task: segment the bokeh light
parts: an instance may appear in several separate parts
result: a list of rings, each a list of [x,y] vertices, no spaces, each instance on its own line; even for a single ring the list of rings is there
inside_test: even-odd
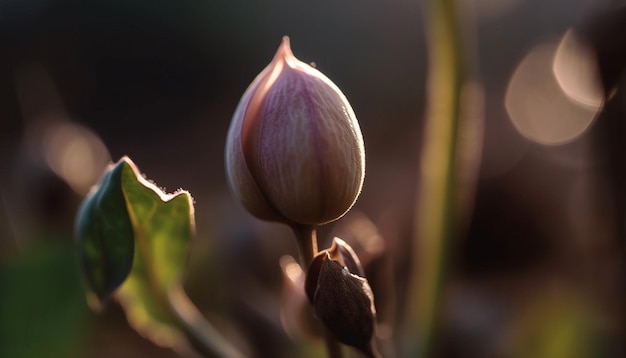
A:
[[[505,107],[510,119],[520,134],[528,139],[538,143],[549,145],[556,145],[569,142],[577,138],[589,128],[600,108],[599,104],[594,106],[591,102],[584,105],[577,101],[573,101],[565,94],[556,78],[553,64],[558,46],[554,43],[544,43],[533,48],[525,57],[517,67],[510,80],[506,91],[505,102]],[[576,74],[567,70],[567,61],[560,59],[558,66],[561,79],[561,83],[574,83],[565,79]]]
[[[111,159],[106,147],[97,135],[82,125],[66,121],[59,121],[40,125],[33,125],[29,130],[26,138],[30,153],[35,157],[41,157],[49,168],[69,185],[78,194],[85,195],[96,182]]]
[[[45,140],[46,153],[45,151],[46,160],[51,169],[67,182],[78,193],[85,194],[92,185],[94,185],[104,168],[110,160],[109,154],[105,146],[102,142],[94,133],[79,125],[67,123],[55,127],[47,133]]]
[[[566,33],[561,40],[556,51],[553,64],[553,70],[556,79],[563,92],[573,100],[580,104],[588,107],[593,110],[597,110],[604,102],[604,94],[597,67],[595,56],[591,48],[581,40],[571,28]]]

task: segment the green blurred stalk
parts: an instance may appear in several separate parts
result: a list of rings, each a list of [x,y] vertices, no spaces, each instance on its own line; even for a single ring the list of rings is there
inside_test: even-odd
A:
[[[215,357],[244,358],[245,356],[203,316],[199,310],[189,298],[181,285],[176,285],[167,292],[167,301],[174,317],[176,318],[179,328],[184,332],[186,337],[196,352],[204,357]]]
[[[413,244],[411,277],[407,307],[409,318],[404,356],[425,357],[433,355],[433,347],[437,333],[446,274],[447,251],[457,228],[459,216],[460,192],[459,185],[461,181],[459,151],[460,143],[463,91],[467,76],[465,69],[458,10],[454,0],[430,0],[427,5],[425,18],[428,56],[427,105],[419,187],[417,192],[416,237]]]

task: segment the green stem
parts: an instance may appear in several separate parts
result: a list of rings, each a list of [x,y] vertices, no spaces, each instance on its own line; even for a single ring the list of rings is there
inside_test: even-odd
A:
[[[461,97],[464,80],[463,63],[458,17],[455,0],[430,0],[428,6],[426,25],[428,58],[427,109],[421,167],[421,177],[417,200],[416,237],[412,254],[412,264],[407,311],[409,319],[407,333],[410,337],[405,337],[406,356],[428,357],[433,355],[433,343],[436,337],[445,280],[446,249],[453,237],[458,205],[458,145],[461,110]],[[420,339],[415,347],[416,333]]]
[[[246,357],[234,347],[227,339],[222,336],[212,324],[205,319],[205,318],[185,293],[183,287],[179,285],[174,287],[168,291],[167,300],[174,316],[177,320],[180,327],[183,331],[193,347],[197,352],[206,357],[239,358]]]
[[[318,252],[318,247],[316,231],[316,227],[313,225],[306,225],[294,224],[292,227],[298,246],[301,265],[304,271],[307,271],[313,258]],[[325,337],[325,341],[329,358],[342,358],[343,354],[341,346],[337,340],[333,338],[324,326]]]

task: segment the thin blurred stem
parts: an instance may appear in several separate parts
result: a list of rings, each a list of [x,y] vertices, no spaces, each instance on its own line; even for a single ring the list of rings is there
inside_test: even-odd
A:
[[[426,19],[427,47],[429,59],[427,90],[427,110],[422,157],[420,186],[418,190],[416,226],[416,240],[413,245],[410,289],[407,309],[409,316],[407,335],[404,348],[406,356],[427,357],[433,355],[433,344],[436,338],[445,278],[446,250],[453,236],[458,200],[458,152],[459,122],[461,114],[461,95],[464,78],[458,15],[454,0],[431,0],[428,4]]]
[[[181,285],[169,289],[167,299],[171,309],[181,328],[195,350],[200,354],[205,357],[236,358],[244,358],[244,355],[235,348],[226,338],[222,336],[212,324],[206,320],[202,314],[188,297]]]
[[[294,224],[292,227],[298,246],[300,257],[301,266],[305,272],[307,271],[313,258],[318,252],[318,247],[316,231],[316,227],[313,225],[304,225]],[[341,346],[337,340],[333,338],[324,326],[325,337],[325,341],[329,358],[342,358],[343,354]]]

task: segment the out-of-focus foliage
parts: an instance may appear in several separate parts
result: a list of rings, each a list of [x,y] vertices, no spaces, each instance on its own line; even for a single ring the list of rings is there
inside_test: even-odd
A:
[[[509,350],[515,358],[535,357],[540,358],[564,358],[613,357],[604,347],[601,341],[601,326],[598,314],[576,293],[552,288],[539,293],[521,313],[511,332]]]
[[[85,326],[88,311],[78,273],[74,249],[69,245],[48,245],[39,248],[9,263],[0,269],[0,357],[23,358],[48,357],[57,357],[78,358],[82,356],[86,335]]]

